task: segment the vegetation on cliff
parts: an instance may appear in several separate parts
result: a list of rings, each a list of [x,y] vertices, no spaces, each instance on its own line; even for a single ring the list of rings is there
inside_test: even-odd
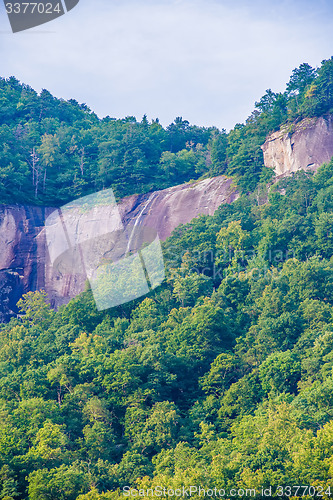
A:
[[[310,485],[325,499],[333,492],[333,356],[333,219],[332,214],[333,162],[321,167],[315,176],[301,172],[267,191],[259,189],[250,196],[243,196],[231,205],[222,205],[213,217],[201,217],[177,229],[164,245],[168,281],[144,299],[103,312],[97,312],[90,290],[85,292],[57,312],[51,311],[43,292],[29,293],[18,303],[23,316],[0,328],[0,427],[0,499],[57,500],[100,500],[120,497],[123,486],[146,489],[161,486],[175,489],[192,485],[229,490],[268,487]]]
[[[268,133],[278,129],[285,122],[293,123],[306,116],[320,116],[333,111],[333,58],[323,62],[318,71],[305,63],[293,71],[284,93],[274,93],[270,88],[256,104],[255,109],[245,124],[237,124],[230,133],[213,127],[207,128],[195,126],[180,117],[164,129],[156,119],[150,122],[144,116],[140,123],[133,117],[118,119],[107,117],[101,120],[84,104],[79,104],[74,100],[65,101],[54,97],[45,89],[39,94],[13,77],[0,80],[0,203],[19,203],[58,206],[86,194],[108,187],[113,187],[118,197],[160,189],[207,175],[227,174],[234,177],[240,189],[245,192],[253,190],[258,183],[267,181],[272,174],[264,165],[261,147]]]

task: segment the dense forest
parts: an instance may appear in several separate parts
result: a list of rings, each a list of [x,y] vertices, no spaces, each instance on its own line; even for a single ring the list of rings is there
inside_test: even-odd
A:
[[[327,499],[333,491],[333,215],[333,162],[321,167],[315,176],[303,173],[282,181],[266,192],[244,195],[232,204],[221,206],[213,217],[203,216],[177,229],[164,245],[167,273],[167,281],[144,299],[102,313],[97,311],[90,290],[86,291],[57,312],[51,310],[43,291],[27,293],[18,303],[23,316],[0,328],[0,359],[2,375],[0,379],[1,430],[0,437],[0,498],[40,500],[95,500],[121,497],[124,486],[145,489],[161,485],[173,489],[196,485],[205,488],[232,489],[256,489],[292,485],[307,485]]]
[[[202,216],[177,229],[163,245],[167,276],[164,284],[142,299],[102,312],[98,312],[89,289],[55,312],[50,307],[44,291],[29,292],[17,304],[22,315],[0,326],[0,500],[115,500],[131,493],[143,496],[147,490],[160,491],[162,497],[178,496],[175,490],[200,487],[208,491],[217,487],[221,498],[263,497],[262,488],[270,492],[270,498],[331,498],[333,488],[333,160],[313,174],[300,172],[273,185],[265,184],[271,173],[264,169],[259,150],[267,131],[275,130],[282,123],[294,123],[306,116],[320,116],[333,109],[333,58],[316,70],[305,64],[293,72],[285,94],[266,93],[245,125],[237,126],[230,132],[194,127],[179,118],[165,130],[157,121],[99,119],[85,106],[72,102],[58,101],[44,90],[40,96],[14,79],[1,80],[1,157],[2,201],[56,204],[90,191],[112,185],[119,196],[139,190],[157,188],[199,176],[226,173],[234,176],[244,194],[231,205],[222,205],[213,216]],[[193,489],[191,498],[205,498]]]
[[[45,89],[39,95],[30,87],[21,83],[13,77],[0,80],[0,203],[23,203],[59,206],[71,200],[104,188],[112,187],[118,197],[160,189],[205,176],[224,174],[234,176],[240,190],[247,192],[252,191],[259,182],[265,182],[272,176],[272,172],[264,167],[262,146],[268,133],[278,129],[284,123],[288,123],[291,131],[295,123],[305,117],[323,115],[333,109],[333,58],[323,62],[318,71],[305,63],[293,71],[284,93],[275,93],[269,89],[257,103],[254,111],[245,124],[238,124],[230,133],[213,127],[207,128],[190,125],[188,121],[180,117],[164,129],[157,119],[149,122],[145,115],[139,123],[134,116],[118,119],[107,117],[100,119],[85,105],[72,100],[67,101],[55,98]]]

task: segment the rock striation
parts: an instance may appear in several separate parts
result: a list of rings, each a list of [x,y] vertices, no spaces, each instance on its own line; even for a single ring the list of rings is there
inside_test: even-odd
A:
[[[328,116],[317,118],[307,118],[296,124],[291,125],[289,130],[285,127],[269,136],[262,147],[265,166],[274,169],[276,176],[287,176],[299,170],[307,170],[316,171],[321,164],[329,162],[333,155],[333,115]]]
[[[0,322],[8,321],[10,317],[17,313],[16,304],[23,293],[43,288],[47,293],[52,306],[56,308],[64,304],[81,292],[84,288],[87,277],[83,269],[65,270],[52,265],[47,246],[45,220],[58,209],[49,207],[9,206],[1,205],[0,210]],[[230,178],[220,176],[177,186],[147,194],[135,195],[122,199],[117,205],[124,227],[147,228],[156,231],[161,240],[165,240],[179,224],[185,224],[201,214],[212,215],[221,204],[234,202],[238,195]],[[92,210],[88,217],[96,235],[104,232],[103,221],[96,211]]]

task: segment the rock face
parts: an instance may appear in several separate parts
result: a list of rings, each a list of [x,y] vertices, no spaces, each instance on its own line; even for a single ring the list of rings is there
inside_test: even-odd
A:
[[[294,130],[288,131],[284,128],[270,135],[262,147],[264,155],[264,162],[266,167],[273,168],[277,176],[285,176],[302,169],[316,171],[321,164],[329,162],[333,155],[333,116],[331,116],[316,118],[308,118],[303,120],[294,126]]]
[[[0,206],[0,321],[6,321],[16,311],[15,305],[24,292],[43,288],[45,284],[43,256],[45,253],[45,241],[36,237],[43,229],[45,218],[53,209],[37,207],[3,206]]]
[[[13,205],[15,206],[0,206],[0,322],[6,321],[13,315],[17,313],[16,304],[23,293],[40,289],[46,289],[52,306],[56,308],[66,303],[83,290],[87,278],[83,269],[77,269],[73,272],[64,271],[52,265],[47,246],[45,221],[57,209]],[[181,185],[148,194],[135,195],[125,198],[117,204],[124,227],[149,228],[157,232],[161,240],[165,240],[179,224],[184,224],[201,214],[212,215],[221,204],[234,202],[238,195],[232,185],[232,180],[224,176]],[[95,234],[103,233],[103,222],[93,209],[88,218],[93,226]]]
[[[208,215],[212,215],[221,204],[226,203],[230,203],[236,199],[238,195],[232,185],[232,179],[220,175],[219,177],[211,178],[196,182],[176,186],[160,191],[154,192],[148,195],[131,196],[122,200],[118,206],[125,226],[131,220],[135,219],[136,223],[148,227],[156,229],[161,239],[165,240],[178,225],[186,223],[201,214]]]

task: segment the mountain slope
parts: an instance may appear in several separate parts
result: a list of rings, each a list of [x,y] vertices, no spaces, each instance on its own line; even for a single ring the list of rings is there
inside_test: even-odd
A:
[[[53,308],[64,304],[84,290],[87,277],[84,272],[70,270],[65,273],[51,265],[46,242],[44,225],[46,219],[55,209],[49,208],[22,206],[4,206],[0,207],[0,277],[2,284],[0,306],[0,321],[6,321],[16,310],[16,303],[23,293],[40,289],[45,289]],[[140,227],[153,229],[164,241],[179,224],[185,224],[201,214],[212,215],[222,203],[231,203],[237,196],[231,180],[224,176],[177,186],[145,195],[135,195],[122,199],[117,206],[125,229],[139,223]],[[91,214],[96,238],[103,230],[103,216],[92,208]]]

